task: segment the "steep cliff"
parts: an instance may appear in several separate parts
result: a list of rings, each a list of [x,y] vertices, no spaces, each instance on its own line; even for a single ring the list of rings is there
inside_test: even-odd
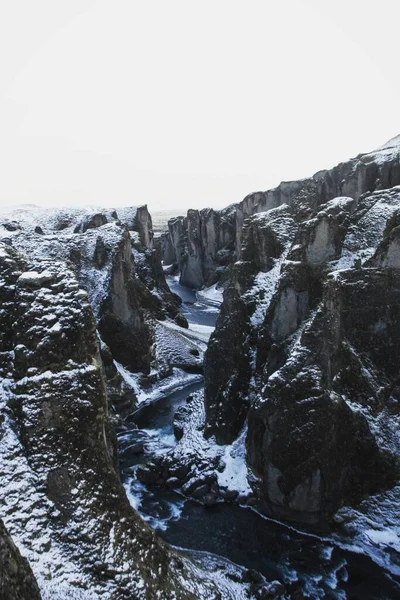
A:
[[[223,275],[226,291],[220,315],[205,357],[204,415],[196,403],[190,404],[176,417],[182,439],[172,460],[163,461],[171,471],[177,470],[171,462],[181,462],[189,475],[182,478],[183,492],[191,494],[194,463],[197,467],[199,486],[215,496],[224,496],[224,453],[239,459],[245,451],[251,472],[248,479],[261,509],[277,517],[312,523],[328,521],[340,506],[357,503],[364,497],[390,488],[399,480],[399,412],[398,405],[399,339],[398,322],[400,255],[400,136],[373,153],[365,154],[300,182],[283,183],[269,192],[249,195],[240,205],[218,212],[190,211],[187,217],[170,222],[170,244],[180,252],[176,256],[182,280],[197,288],[221,276],[216,250],[225,243],[227,262],[239,258]],[[230,220],[229,236],[221,242],[217,231],[207,237],[204,222],[211,215],[214,226],[222,214]],[[195,428],[202,427],[209,441],[193,454]],[[203,453],[214,457],[214,465],[205,465]],[[212,448],[213,441],[223,445],[221,451]],[[247,486],[241,476],[239,495]]]
[[[318,206],[340,196],[347,196],[356,200],[363,194],[400,185],[400,139],[398,135],[376,151],[360,155],[329,170],[319,172],[307,179],[282,183],[272,190],[250,194],[241,202],[220,211],[206,209],[199,211],[188,210],[187,217],[171,220],[169,224],[169,232],[164,243],[166,251],[164,258],[166,265],[176,259],[181,275],[181,283],[198,289],[216,282],[227,265],[241,258],[241,245],[242,231],[246,218],[252,215],[285,205],[293,209],[299,219],[308,219]]]
[[[235,243],[235,209],[229,209],[219,211],[207,208],[200,211],[189,209],[186,217],[177,217],[169,220],[169,232],[163,238],[163,259],[165,264],[170,264],[175,261],[178,269],[181,273],[180,280],[182,284],[192,288],[199,289],[205,285],[209,286],[216,282],[218,269],[231,263],[234,257]]]
[[[233,284],[240,293],[238,301],[246,306],[245,317],[237,320],[239,331],[232,332],[232,325],[223,318],[219,319],[205,364],[206,433],[211,431],[219,442],[232,443],[248,415],[247,460],[261,482],[267,513],[309,523],[328,518],[343,503],[356,502],[364,496],[393,485],[399,475],[398,453],[400,448],[396,432],[399,426],[398,400],[400,269],[399,240],[400,187],[355,197],[338,198],[324,204],[303,196],[302,205],[283,206],[249,217],[244,224],[242,240],[242,261],[235,264]],[[251,381],[247,394],[235,392],[230,399],[230,384],[238,375],[250,371],[242,381]],[[216,386],[214,346],[218,349],[226,368],[221,390]],[[248,346],[247,359],[243,352],[245,344],[236,345],[235,339],[247,333]],[[228,289],[225,303],[231,303]]]
[[[24,556],[28,558],[45,598],[113,599],[132,598],[214,598],[217,591],[213,578],[167,547],[131,508],[115,468],[116,446],[113,432],[108,420],[107,397],[95,321],[87,293],[80,287],[75,273],[67,262],[51,259],[27,259],[9,245],[0,243],[0,401],[2,418],[0,422],[0,480],[2,488],[1,517]],[[7,570],[0,576],[9,589],[13,585],[12,574],[21,573],[13,595],[5,598],[40,598],[26,567],[1,531],[2,556],[8,561]],[[221,584],[227,598],[233,597],[228,585],[222,574]],[[25,585],[32,585],[30,596],[23,595]]]
[[[9,535],[0,519],[0,600],[40,600],[41,596],[36,582],[27,560],[22,557]]]
[[[170,318],[185,326],[185,320],[179,312],[179,301],[169,290],[162,270],[159,251],[153,248],[151,218],[146,207],[132,207],[115,210],[99,209],[60,209],[56,210],[32,209],[17,209],[1,220],[0,235],[31,259],[52,258],[70,262],[82,286],[88,293],[98,324],[100,336],[111,352],[113,358],[132,371],[149,371],[154,360],[154,337],[155,319]]]

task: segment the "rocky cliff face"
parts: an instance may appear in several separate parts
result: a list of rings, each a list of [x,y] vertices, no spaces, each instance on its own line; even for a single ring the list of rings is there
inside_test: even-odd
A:
[[[3,491],[0,515],[23,555],[27,557],[46,599],[71,598],[176,598],[215,597],[216,588],[210,577],[185,559],[173,553],[139,517],[131,507],[119,479],[116,437],[107,411],[110,405],[123,417],[136,405],[135,387],[121,376],[121,372],[156,370],[167,373],[171,368],[168,352],[160,360],[159,331],[165,319],[174,327],[174,319],[185,321],[178,311],[179,303],[166,284],[157,250],[152,247],[151,226],[147,211],[127,209],[120,214],[106,210],[34,210],[20,209],[2,219],[0,250],[0,401],[3,418],[0,422],[0,480]],[[4,572],[4,589],[13,589],[12,569],[21,575],[19,585],[23,594],[25,576],[15,556]],[[37,588],[33,582],[29,598],[35,598]],[[4,544],[11,548],[8,538],[4,537]]]
[[[214,434],[219,444],[228,443],[237,437],[243,425],[249,405],[248,394],[251,374],[250,361],[250,346],[249,342],[250,324],[246,305],[240,297],[235,288],[231,287],[226,290],[221,313],[218,319],[217,332],[211,336],[205,359],[205,371],[207,375],[205,382],[205,393],[207,400],[207,420],[208,426],[205,433],[208,438]],[[229,345],[229,352],[224,351]]]
[[[246,218],[252,215],[285,205],[293,209],[300,219],[308,219],[318,206],[340,196],[350,197],[356,200],[365,193],[390,188],[400,184],[399,135],[376,151],[360,155],[329,170],[319,172],[307,179],[289,182],[283,182],[277,187],[266,192],[257,192],[249,195],[240,203],[219,211],[208,209],[200,211],[188,211],[187,217],[171,220],[169,224],[169,233],[163,245],[166,251],[164,258],[166,265],[176,259],[181,275],[181,283],[198,289],[216,282],[227,265],[241,258],[242,231]]]
[[[0,519],[0,598],[3,600],[41,600],[40,592],[31,569],[27,560],[22,557],[9,535]]]
[[[2,418],[0,424],[0,477],[2,489],[0,515],[21,551],[29,560],[41,589],[46,592],[46,598],[78,598],[82,600],[98,598],[213,598],[216,592],[214,583],[204,572],[170,550],[139,517],[129,504],[115,468],[116,458],[116,442],[108,417],[107,398],[95,320],[87,292],[82,289],[70,263],[52,259],[27,259],[8,244],[0,243],[0,401]],[[0,554],[6,569],[0,576],[6,589],[15,589],[15,594],[6,598],[40,598],[37,589],[26,567],[1,528],[0,533]],[[23,595],[27,585],[31,585],[30,596]]]
[[[235,211],[230,209],[222,211],[216,211],[212,209],[194,210],[190,209],[185,218],[177,217],[169,221],[169,232],[163,237],[163,259],[165,264],[170,264],[175,261],[178,269],[181,273],[180,280],[182,284],[192,288],[199,289],[205,285],[209,286],[216,282],[218,269],[232,262],[234,255],[235,225]]]
[[[205,361],[206,435],[214,435],[218,443],[233,443],[243,425],[247,423],[247,461],[260,482],[266,511],[277,517],[315,523],[329,518],[341,504],[357,502],[366,495],[391,487],[399,478],[399,400],[398,396],[400,271],[399,235],[400,187],[364,193],[366,189],[398,184],[399,146],[391,142],[379,153],[364,155],[310,180],[266,193],[263,200],[258,194],[248,210],[265,205],[267,210],[244,219],[241,240],[241,260],[235,264],[220,316]],[[287,204],[267,209],[278,193],[281,202],[284,189]],[[353,196],[329,199],[338,187]]]
[[[179,303],[167,286],[159,258],[159,251],[153,248],[151,218],[146,207],[133,208],[116,211],[103,209],[31,210],[15,210],[9,219],[3,219],[3,237],[32,259],[51,258],[71,262],[81,284],[88,292],[102,339],[110,349],[113,357],[132,371],[148,371],[154,358],[152,347],[154,342],[153,319],[175,318],[180,322],[184,321],[178,310]]]

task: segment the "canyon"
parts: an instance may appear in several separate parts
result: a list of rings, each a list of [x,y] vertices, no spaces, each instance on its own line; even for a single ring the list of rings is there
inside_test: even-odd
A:
[[[398,520],[400,427],[399,371],[400,339],[400,135],[374,152],[366,153],[301,181],[281,183],[276,189],[250,194],[240,203],[219,211],[208,208],[169,220],[168,231],[155,239],[148,207],[60,209],[23,207],[0,214],[0,368],[1,372],[0,479],[3,488],[0,515],[1,598],[89,599],[104,598],[221,598],[303,598],[346,597],[361,598],[384,598],[399,592],[400,525]],[[229,531],[229,516],[256,529],[284,527],[279,536],[307,549],[307,536],[317,541],[324,556],[346,551],[335,563],[335,586],[317,571],[312,582],[254,564],[242,567],[246,556],[215,551],[214,547],[186,546],[174,531],[187,512],[200,520],[199,531],[215,514]],[[168,516],[165,534],[154,531],[151,514],[169,493],[175,517]],[[377,586],[357,593],[354,573],[360,568],[376,574]],[[361,568],[354,557],[358,553],[366,558]]]

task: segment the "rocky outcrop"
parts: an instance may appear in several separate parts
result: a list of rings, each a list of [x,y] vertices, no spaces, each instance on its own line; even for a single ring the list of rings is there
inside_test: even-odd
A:
[[[398,468],[393,449],[379,444],[372,423],[374,418],[387,412],[397,414],[398,408],[392,397],[393,385],[396,385],[398,364],[396,357],[399,334],[397,329],[400,274],[369,269],[344,271],[338,279],[327,279],[322,300],[314,317],[310,319],[284,365],[268,377],[259,378],[266,382],[249,415],[248,454],[249,463],[261,477],[269,511],[276,516],[315,522],[327,517],[343,503],[355,501],[394,482]]]
[[[70,262],[83,288],[87,290],[98,324],[99,333],[115,359],[131,370],[148,372],[154,357],[152,350],[153,340],[154,319],[173,318],[183,325],[185,321],[179,311],[179,301],[170,291],[166,283],[161,264],[159,250],[153,248],[151,218],[146,206],[137,208],[132,207],[115,210],[98,209],[22,210],[13,211],[13,220],[19,224],[12,235],[7,229],[3,236],[15,247],[19,249],[32,259],[52,258]],[[35,232],[39,224],[42,234]]]
[[[366,186],[373,189],[397,182],[398,149],[390,145],[381,150],[381,156],[392,159],[391,168],[376,155],[364,155],[306,183],[299,181],[297,200],[284,185],[286,204],[244,219],[241,238],[241,260],[234,265],[230,286],[236,289],[235,304],[241,306],[240,319],[226,297],[205,361],[206,436],[213,434],[218,443],[233,443],[243,423],[247,422],[247,460],[260,482],[266,512],[277,517],[312,523],[326,520],[343,504],[356,502],[365,496],[390,487],[399,477],[399,445],[396,431],[400,424],[398,389],[399,355],[398,307],[400,300],[400,261],[399,242],[400,186],[362,194]],[[326,201],[340,179],[340,191],[352,194]],[[253,203],[247,198],[248,210],[262,206],[263,198],[258,194]],[[238,378],[243,389],[230,391]]]
[[[211,335],[205,359],[205,383],[206,415],[208,426],[205,431],[207,438],[215,434],[218,444],[228,443],[236,438],[244,423],[249,404],[248,393],[251,374],[249,338],[250,326],[246,306],[234,287],[229,287],[224,294],[224,301],[218,321],[216,333]],[[229,352],[223,350],[229,345]]]
[[[186,599],[215,596],[216,588],[210,577],[167,547],[130,506],[115,469],[116,443],[108,419],[106,390],[94,317],[87,293],[80,286],[71,265],[55,260],[28,260],[8,245],[0,243],[0,401],[2,418],[0,422],[0,476],[2,491],[0,514],[10,533],[28,558],[45,597],[119,598],[175,598]],[[19,563],[11,562],[8,566],[16,573]],[[33,586],[30,598],[35,598],[37,588]],[[23,577],[18,584],[23,587]]]
[[[164,256],[165,264],[169,264],[174,253],[181,275],[181,283],[198,289],[215,283],[220,278],[225,266],[241,258],[242,230],[246,220],[249,216],[286,205],[302,220],[308,220],[319,206],[337,197],[346,196],[356,200],[366,193],[391,188],[400,184],[400,135],[376,151],[360,155],[329,170],[319,172],[307,179],[282,183],[272,190],[250,194],[240,203],[219,211],[208,209],[200,211],[188,211],[187,217],[171,220],[169,224],[169,233],[164,243],[164,247],[169,254]]]
[[[39,589],[31,569],[27,560],[23,558],[8,534],[1,520],[0,521],[0,600],[40,600],[41,597]]]
[[[152,221],[151,216],[147,208],[147,205],[137,207],[119,208],[117,212],[117,218],[131,231],[137,232],[141,245],[145,248],[149,250],[153,249],[154,245],[153,240],[154,239]]]
[[[163,238],[163,259],[165,264],[171,264],[174,260],[180,273],[180,283],[191,288],[199,289],[205,285],[209,286],[216,282],[218,269],[232,262],[233,257],[235,232],[234,217],[234,211],[229,209],[224,211],[216,211],[212,209],[194,210],[190,209],[185,218],[177,217],[169,221],[169,232]]]

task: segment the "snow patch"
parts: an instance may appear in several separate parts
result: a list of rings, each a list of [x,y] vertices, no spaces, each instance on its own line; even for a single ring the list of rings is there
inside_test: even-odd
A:
[[[210,304],[210,305],[219,307],[223,301],[223,290],[217,288],[218,283],[203,289],[196,292],[196,296],[198,300],[206,304]]]
[[[248,482],[248,469],[246,461],[246,452],[245,441],[247,433],[247,423],[239,436],[231,445],[225,447],[225,451],[221,456],[221,463],[224,467],[223,471],[218,473],[218,482],[221,487],[225,487],[229,490],[236,491],[240,494],[246,496],[250,494],[252,490]]]

